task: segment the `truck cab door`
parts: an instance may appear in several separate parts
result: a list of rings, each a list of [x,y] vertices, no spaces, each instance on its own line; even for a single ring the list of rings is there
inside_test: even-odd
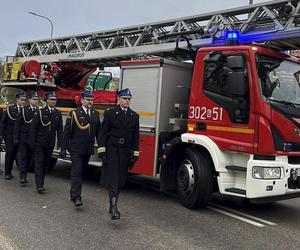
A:
[[[190,101],[189,121],[195,124],[196,128],[196,133],[208,135],[222,150],[227,150],[251,153],[253,152],[254,136],[254,121],[255,117],[252,113],[253,102],[251,96],[252,95],[251,88],[252,80],[250,76],[250,58],[247,50],[231,51],[227,51],[200,52],[197,59],[194,74],[198,74],[193,79],[192,93]]]

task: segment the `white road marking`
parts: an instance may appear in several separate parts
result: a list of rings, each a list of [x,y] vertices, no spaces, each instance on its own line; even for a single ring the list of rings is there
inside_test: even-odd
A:
[[[228,216],[239,220],[255,226],[259,227],[263,227],[266,226],[262,224],[251,220],[240,216],[223,210],[209,206],[206,207],[211,210]]]
[[[213,206],[230,212],[233,213],[249,218],[263,223],[268,225],[275,226],[278,224],[271,222],[267,220],[262,219],[255,216],[250,215],[233,209],[229,208],[213,203],[210,204],[213,205]]]
[[[0,234],[0,245],[1,249],[6,250],[16,250],[17,248],[13,246],[13,244],[5,237]]]
[[[212,203],[211,202],[211,206],[207,206],[207,208],[214,211],[228,216],[239,220],[250,224],[259,227],[265,227],[265,225],[263,224],[274,226],[278,224],[259,218],[245,213],[244,213],[231,209]],[[178,197],[177,196],[168,192],[164,192],[160,190],[157,188],[153,187],[134,179],[129,177],[128,179],[132,182],[133,182],[142,186],[158,191],[162,193],[165,193],[174,197]],[[218,208],[214,208],[216,207],[220,207]],[[214,206],[216,206],[215,207],[211,207]],[[249,218],[251,219],[246,219]],[[254,220],[249,220],[252,219]],[[255,220],[257,221],[252,221]],[[258,223],[261,222],[263,223]]]

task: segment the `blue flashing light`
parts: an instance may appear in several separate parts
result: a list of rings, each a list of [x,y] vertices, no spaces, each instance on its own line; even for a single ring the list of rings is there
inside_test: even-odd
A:
[[[233,30],[229,31],[227,31],[226,34],[226,44],[235,45],[233,44],[238,44],[240,39],[240,35],[239,31]]]

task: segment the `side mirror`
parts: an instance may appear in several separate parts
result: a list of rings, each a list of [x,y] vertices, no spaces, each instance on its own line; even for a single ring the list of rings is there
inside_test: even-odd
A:
[[[238,71],[240,72],[229,72],[227,75],[227,87],[226,92],[233,97],[241,97],[245,96],[246,92],[247,92],[245,75],[244,72]]]
[[[234,55],[232,56],[228,56],[227,59],[227,66],[232,69],[243,69],[244,67],[244,57],[241,55]]]

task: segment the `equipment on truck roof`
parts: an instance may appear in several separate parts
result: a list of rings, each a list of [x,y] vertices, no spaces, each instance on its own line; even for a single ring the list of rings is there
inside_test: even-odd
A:
[[[224,45],[227,31],[232,30],[239,31],[240,43],[260,43],[260,45],[269,47],[278,50],[288,50],[297,49],[300,44],[300,15],[300,1],[279,0],[263,3],[191,16],[127,27],[90,33],[81,34],[19,43],[17,49],[16,54],[22,61],[30,59],[38,60],[39,62],[86,61],[100,65],[118,65],[119,61],[131,59],[134,56],[138,55],[147,56],[156,56],[178,60],[185,60],[185,56],[179,57],[174,51],[176,38],[181,35],[188,37],[192,45],[197,47],[221,45]],[[180,47],[185,47],[186,43],[180,43]]]

